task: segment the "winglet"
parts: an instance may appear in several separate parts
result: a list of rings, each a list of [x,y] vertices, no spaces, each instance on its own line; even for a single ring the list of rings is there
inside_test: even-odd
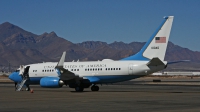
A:
[[[56,68],[58,68],[62,67],[63,68],[65,58],[66,54],[66,52],[64,51],[61,58],[60,59],[60,60],[57,65]]]
[[[75,76],[75,74],[74,73],[69,71],[64,68],[64,62],[66,54],[66,52],[63,52],[62,56],[61,56],[60,60],[55,68],[55,69],[57,73],[60,78],[60,79],[65,80],[69,80],[74,78]]]

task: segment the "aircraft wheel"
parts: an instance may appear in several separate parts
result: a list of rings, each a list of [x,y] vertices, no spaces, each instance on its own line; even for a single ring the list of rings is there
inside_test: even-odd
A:
[[[99,86],[95,86],[95,90],[98,91],[99,91]]]
[[[99,87],[97,86],[92,86],[91,89],[93,91],[99,91]]]
[[[85,89],[82,87],[78,86],[74,88],[76,89],[75,90],[78,92],[81,92]]]

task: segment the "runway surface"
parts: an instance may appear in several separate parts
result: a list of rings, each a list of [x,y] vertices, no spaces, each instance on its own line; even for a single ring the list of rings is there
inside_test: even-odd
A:
[[[161,84],[163,85],[157,84],[135,84],[113,85],[106,85],[100,86],[100,91],[96,92],[92,92],[89,88],[84,90],[86,92],[75,92],[74,89],[66,87],[56,89],[52,89],[42,88],[39,86],[31,86],[34,90],[34,94],[26,91],[15,92],[12,84],[5,84],[1,83],[0,86],[0,112],[11,112],[16,111],[25,112],[46,111],[51,112],[55,111],[59,112],[60,111],[78,111],[78,112],[82,111],[86,112],[97,111],[116,111],[114,112],[122,111],[131,112],[129,111],[140,112],[181,112],[179,111],[186,112],[200,112],[200,86],[184,85],[167,85]]]

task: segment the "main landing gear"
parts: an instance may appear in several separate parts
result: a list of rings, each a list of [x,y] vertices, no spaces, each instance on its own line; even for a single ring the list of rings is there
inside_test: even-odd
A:
[[[92,91],[99,91],[99,86],[93,85],[91,88]]]
[[[82,92],[84,89],[84,87],[80,86],[76,86],[75,89],[76,92]],[[99,86],[94,85],[91,87],[91,91],[99,91]]]
[[[75,91],[77,92],[81,92],[85,89],[81,86],[77,86],[76,88],[75,86]]]

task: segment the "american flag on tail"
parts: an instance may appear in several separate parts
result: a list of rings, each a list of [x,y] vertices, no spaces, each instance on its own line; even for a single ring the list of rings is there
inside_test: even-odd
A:
[[[166,43],[166,37],[155,37],[155,43]]]

